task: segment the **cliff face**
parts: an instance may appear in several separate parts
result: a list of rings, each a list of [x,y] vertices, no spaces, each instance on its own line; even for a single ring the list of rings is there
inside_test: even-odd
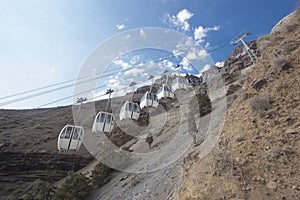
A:
[[[241,45],[234,49],[234,50],[229,57],[227,57],[224,63],[224,68],[227,68],[227,72],[231,73],[232,71],[237,70],[243,69],[251,65],[252,65],[251,61],[243,45]],[[259,56],[259,53],[257,49],[257,45],[255,39],[254,41],[248,42],[246,42],[250,49],[252,49],[257,56]]]
[[[257,47],[261,54],[255,66],[243,85],[243,89],[238,98],[227,111],[223,130],[221,135],[216,142],[214,149],[202,160],[197,157],[202,146],[195,147],[190,157],[186,158],[183,182],[178,193],[179,199],[300,199],[300,172],[298,168],[300,164],[300,89],[300,11],[299,9],[285,19],[268,35],[260,38],[256,41]],[[242,51],[238,47],[227,60],[225,65],[230,66],[241,61],[245,63],[242,57],[234,59]]]
[[[1,195],[0,199],[17,199],[45,181],[54,182],[64,178],[70,170],[76,171],[82,168],[92,161],[93,157],[83,147],[76,155],[75,152],[63,153],[60,154],[57,149],[57,138],[61,128],[67,123],[72,123],[72,111],[70,106],[64,107],[48,109],[22,110],[0,110],[0,182],[1,186],[0,191]]]

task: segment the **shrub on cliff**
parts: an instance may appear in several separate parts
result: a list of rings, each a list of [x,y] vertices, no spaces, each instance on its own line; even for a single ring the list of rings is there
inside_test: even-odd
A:
[[[70,172],[68,177],[66,181],[57,189],[54,196],[55,198],[53,199],[73,200],[79,200],[84,199],[87,195],[92,190],[92,186],[89,179],[84,176],[84,175],[79,173],[77,174],[73,172]]]
[[[99,163],[94,169],[92,172],[91,180],[93,184],[97,186],[101,186],[108,182],[110,177],[109,176],[112,171],[112,169],[101,163]]]
[[[212,108],[211,101],[208,95],[206,94],[208,93],[199,93],[201,94],[196,94],[197,99],[199,106],[200,113],[200,117],[204,116],[208,114],[212,111]]]

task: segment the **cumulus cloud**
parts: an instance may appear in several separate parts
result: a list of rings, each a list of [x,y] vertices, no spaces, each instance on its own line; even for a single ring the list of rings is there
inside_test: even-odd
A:
[[[125,72],[125,75],[129,75],[133,76],[142,75],[145,73],[143,69],[138,68],[135,68],[131,69]]]
[[[176,57],[180,56],[185,57],[189,60],[191,61],[197,59],[202,59],[209,55],[209,53],[199,45],[199,42],[193,40],[193,39],[189,39],[185,41],[179,41],[176,46],[172,51],[172,52]]]
[[[166,69],[167,67],[168,70],[175,71],[176,70],[174,66],[176,65],[172,62],[170,61],[168,61],[166,60],[164,65]]]
[[[199,51],[198,50],[198,55],[200,58],[204,58],[204,57],[208,56],[208,54],[206,50],[202,49]]]
[[[183,57],[182,62],[181,60],[180,65],[182,65],[183,69],[188,71],[192,71],[192,68],[189,64],[189,60],[185,57]]]
[[[134,65],[138,63],[138,61],[139,63],[142,57],[141,55],[135,55],[129,60],[131,61],[129,61],[131,65]]]
[[[218,61],[218,63],[217,61],[215,65],[220,68],[223,68],[224,66],[224,61],[219,62],[221,61]]]
[[[106,82],[108,82],[108,85],[112,85],[118,82],[118,80],[114,79],[110,78],[112,79],[110,79]]]
[[[195,50],[192,50],[188,52],[186,56],[187,59],[189,60],[193,60],[197,58],[197,54]]]
[[[118,30],[122,30],[122,29],[126,28],[125,24],[120,24],[116,25],[116,26]]]
[[[130,67],[130,65],[126,62],[122,61],[124,60],[119,59],[117,60],[116,61],[115,59],[114,64],[121,66],[123,70],[124,70]]]
[[[199,41],[202,42],[203,42],[205,37],[207,37],[207,33],[210,31],[218,31],[220,28],[220,26],[209,27],[205,28],[200,25],[199,27],[194,30],[194,39]]]
[[[175,27],[182,29],[184,31],[188,31],[190,28],[190,23],[189,25],[188,21],[194,14],[187,10],[188,9],[184,9],[180,11],[179,11],[175,17],[175,15],[171,15],[167,14],[164,20],[166,23],[166,21],[170,23]]]
[[[91,102],[100,100],[105,99],[109,98],[108,97],[108,95],[105,95],[106,90],[99,90],[101,91],[92,90],[87,96],[87,100],[88,98],[87,102]]]
[[[161,61],[162,62],[157,63],[161,71],[164,72],[166,70],[168,70],[169,73],[176,71],[175,65],[176,66],[172,61],[165,59]]]

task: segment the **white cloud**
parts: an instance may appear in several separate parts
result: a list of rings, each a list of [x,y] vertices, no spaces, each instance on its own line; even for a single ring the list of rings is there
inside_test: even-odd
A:
[[[106,81],[107,86],[112,89],[114,90],[113,97],[122,96],[124,96],[126,93],[126,89],[128,89],[128,85],[127,84],[128,82],[115,79],[110,79]],[[101,91],[102,94],[105,94],[106,89],[105,91]],[[109,96],[105,95],[106,98]],[[99,96],[99,91],[98,94]],[[103,97],[102,98],[103,100]]]
[[[215,65],[220,68],[223,68],[224,66],[224,61],[218,62],[220,61],[216,62],[216,64]]]
[[[169,73],[176,71],[175,64],[173,62],[166,59],[162,60],[161,62],[157,63],[159,67],[162,72],[165,70],[168,70]]]
[[[173,71],[175,71],[174,63],[170,61],[167,61],[165,67]]]
[[[118,82],[118,80],[114,79],[110,79],[107,81],[109,85],[112,85]]]
[[[87,102],[91,102],[100,100],[105,99],[109,98],[108,97],[108,95],[104,95],[106,91],[107,90],[102,90],[97,92],[96,90],[92,90],[87,96],[87,100],[88,98]]]
[[[122,30],[122,29],[126,28],[125,24],[120,24],[116,25],[116,26],[118,30]]]
[[[145,73],[143,69],[138,68],[135,68],[131,69],[125,72],[125,75],[129,75],[133,76],[142,75]]]
[[[198,52],[198,56],[201,58],[205,58],[204,57],[208,56],[208,54],[206,50],[202,49]]]
[[[183,67],[183,69],[186,69],[187,68],[189,64],[189,60],[185,57],[183,57],[182,62],[181,60],[180,65],[184,66]]]
[[[197,54],[196,54],[195,50],[191,50],[191,51],[187,53],[186,58],[189,60],[193,60],[197,58]]]
[[[120,59],[115,61],[114,60],[114,64],[121,66],[123,70],[124,70],[130,67],[131,66],[127,63]]]
[[[189,39],[185,41],[179,41],[176,46],[172,51],[172,52],[176,57],[180,56],[185,57],[189,60],[191,61],[192,60],[206,58],[204,57],[209,56],[209,54],[205,49],[201,48],[201,46],[198,41],[196,41],[192,39]]]
[[[129,61],[131,65],[137,64],[141,59],[143,57],[140,55],[135,55],[129,60],[131,61]]]
[[[200,25],[199,27],[194,30],[194,39],[199,41],[202,42],[203,42],[205,37],[207,37],[207,33],[210,31],[218,31],[220,28],[220,26],[209,27],[205,28]]]
[[[184,70],[191,71],[192,69],[190,65],[189,64],[189,60],[185,57],[183,57],[182,62],[181,60],[180,65],[182,65]]]
[[[190,23],[189,25],[188,21],[194,14],[187,10],[188,9],[184,9],[180,11],[179,11],[176,16],[174,15],[170,16],[172,15],[167,14],[164,20],[165,22],[167,21],[173,25],[175,27],[182,29],[184,31],[188,31],[190,27]]]

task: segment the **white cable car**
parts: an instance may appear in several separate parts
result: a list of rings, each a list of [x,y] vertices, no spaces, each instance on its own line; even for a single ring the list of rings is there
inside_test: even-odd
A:
[[[105,133],[106,133],[110,134],[114,126],[114,117],[112,113],[104,112],[100,111],[96,116],[93,124],[92,131],[94,133],[100,132]]]
[[[121,121],[124,119],[132,119],[137,120],[139,117],[140,113],[140,109],[138,104],[133,102],[127,101],[126,101],[122,107],[120,111],[120,112],[119,116]]]
[[[186,79],[182,77],[179,76],[175,78],[172,83],[172,87],[173,91],[175,91],[179,89],[188,89],[186,88],[190,87],[190,85]]]
[[[109,135],[112,131],[114,126],[114,117],[112,113],[107,112],[109,106],[111,94],[112,93],[115,91],[111,89],[108,89],[106,93],[107,94],[109,94],[109,96],[106,107],[105,112],[101,111],[95,117],[92,129],[92,133],[99,133],[99,132],[107,134],[108,133]]]
[[[66,125],[61,131],[58,138],[58,143],[57,143],[59,152],[60,151],[63,150],[73,150],[78,151],[82,143],[84,135],[84,130],[82,126],[80,126]]]
[[[157,108],[159,103],[158,100],[157,95],[154,93],[149,92],[147,91],[144,95],[140,101],[140,108],[143,109],[145,107],[153,107]]]
[[[171,90],[172,89],[166,86],[167,85],[162,85],[158,90],[156,96],[157,94],[158,100],[159,100],[163,98],[172,98],[170,99],[174,98],[175,95],[174,94]]]

